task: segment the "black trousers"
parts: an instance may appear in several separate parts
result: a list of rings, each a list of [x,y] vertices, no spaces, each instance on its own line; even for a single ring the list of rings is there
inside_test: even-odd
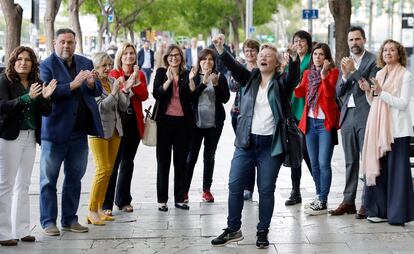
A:
[[[302,172],[301,166],[297,168],[291,168],[291,175],[292,187],[292,191],[296,193],[300,193],[300,184]],[[307,149],[306,140],[307,139],[303,138],[302,146],[301,148],[303,156],[303,160],[304,159],[310,173],[310,175],[312,175],[312,171],[310,161],[309,155]],[[299,123],[299,120],[295,119],[297,124]]]
[[[157,165],[157,197],[158,203],[168,203],[169,176],[171,161],[171,151],[173,154],[174,176],[174,198],[176,203],[182,203],[184,200],[184,191],[186,175],[186,160],[188,153],[191,136],[190,133],[190,127],[184,117],[178,117],[165,115],[157,124],[157,145],[156,149]]]
[[[184,191],[188,194],[190,187],[191,183],[195,165],[197,161],[202,143],[204,139],[204,149],[203,160],[204,164],[203,177],[203,191],[209,191],[211,187],[214,169],[215,161],[215,154],[220,137],[223,129],[223,125],[221,125],[216,127],[203,129],[196,127],[193,128],[193,133],[191,141],[190,148],[187,159],[186,168],[186,182]]]
[[[140,139],[135,112],[129,107],[126,122],[123,127],[123,133],[117,157],[114,165],[112,174],[109,182],[103,207],[104,210],[108,209],[112,210],[115,197],[115,203],[120,209],[125,206],[131,204],[132,198],[130,191],[134,167],[134,160],[141,137]]]

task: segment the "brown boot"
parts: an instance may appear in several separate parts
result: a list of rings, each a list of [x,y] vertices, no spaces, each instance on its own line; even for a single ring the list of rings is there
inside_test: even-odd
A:
[[[356,213],[356,209],[355,204],[350,204],[342,203],[334,210],[330,210],[329,213],[330,214],[334,216],[342,215],[347,214],[354,214]]]
[[[0,245],[3,246],[15,246],[19,243],[15,240],[13,239],[8,240],[0,241]]]
[[[356,219],[366,219],[367,217],[366,212],[364,206],[361,206],[356,215],[355,216]]]

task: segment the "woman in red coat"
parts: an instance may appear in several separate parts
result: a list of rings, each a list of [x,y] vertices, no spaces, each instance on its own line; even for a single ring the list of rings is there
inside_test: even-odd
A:
[[[335,88],[339,73],[338,69],[334,67],[334,64],[329,46],[324,43],[317,43],[312,50],[311,63],[311,69],[305,71],[301,82],[294,92],[295,97],[300,98],[305,97],[305,107],[299,125],[299,127],[306,137],[306,142],[312,169],[312,175],[315,183],[317,200],[316,198],[304,212],[310,215],[317,215],[327,213],[327,200],[330,188],[332,176],[331,162],[334,146],[333,134],[335,134],[338,127],[340,113],[335,98]]]
[[[115,64],[114,69],[110,72],[109,76],[118,79],[121,83],[130,82],[134,83],[129,91],[122,89],[130,98],[130,104],[127,110],[123,125],[123,135],[111,178],[109,183],[103,208],[106,215],[112,215],[112,207],[115,199],[115,203],[123,212],[133,212],[133,208],[131,205],[132,198],[130,193],[130,189],[134,166],[134,160],[139,143],[143,135],[144,129],[144,117],[142,111],[142,102],[148,98],[148,92],[144,73],[138,69],[137,65],[136,52],[134,45],[125,41],[118,51],[115,58]],[[119,167],[119,176],[118,173],[118,165]]]

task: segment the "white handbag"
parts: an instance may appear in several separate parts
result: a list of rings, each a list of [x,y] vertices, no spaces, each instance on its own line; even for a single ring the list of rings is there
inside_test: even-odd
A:
[[[157,124],[155,120],[158,108],[158,102],[156,102],[154,106],[154,110],[151,114],[151,106],[143,111],[146,113],[145,119],[145,123],[144,132],[142,139],[142,143],[147,146],[156,146],[157,142]]]

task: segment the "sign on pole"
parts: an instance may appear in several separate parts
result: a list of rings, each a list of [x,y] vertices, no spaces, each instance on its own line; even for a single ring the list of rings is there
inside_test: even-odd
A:
[[[318,9],[303,9],[302,12],[302,19],[318,19]]]

